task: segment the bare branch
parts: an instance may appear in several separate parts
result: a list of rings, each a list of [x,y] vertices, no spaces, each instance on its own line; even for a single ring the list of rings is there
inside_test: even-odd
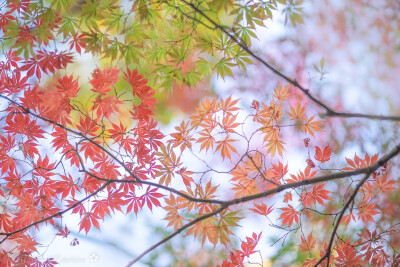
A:
[[[400,117],[398,116],[389,116],[377,115],[373,115],[358,113],[354,113],[342,112],[330,111],[332,112],[327,112],[323,114],[321,114],[321,116],[334,117],[353,118],[362,118],[376,120],[383,120],[396,121],[400,121]]]

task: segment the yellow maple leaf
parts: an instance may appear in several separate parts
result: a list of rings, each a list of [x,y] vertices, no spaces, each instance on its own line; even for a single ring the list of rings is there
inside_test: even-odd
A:
[[[280,83],[278,87],[278,88],[275,89],[274,92],[273,96],[279,100],[281,102],[285,100],[286,98],[290,97],[290,94],[288,93],[287,92],[290,87],[289,85],[288,85],[283,88],[282,87],[282,83]]]
[[[290,106],[291,112],[288,114],[291,118],[291,120],[302,120],[305,116],[305,107],[300,105],[298,102],[295,109],[293,106]]]
[[[307,132],[311,134],[314,138],[314,131],[321,131],[321,126],[322,122],[320,121],[314,121],[314,117],[316,116],[313,116],[308,119],[305,116],[305,123],[302,128],[306,134]]]
[[[282,151],[285,150],[283,146],[286,143],[280,140],[276,139],[274,140],[269,140],[266,146],[268,149],[268,153],[271,153],[272,157],[273,156],[278,152],[281,157],[282,155]]]

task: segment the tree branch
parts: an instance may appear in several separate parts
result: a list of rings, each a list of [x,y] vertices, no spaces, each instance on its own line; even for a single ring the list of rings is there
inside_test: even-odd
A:
[[[95,191],[89,195],[67,208],[52,215],[35,222],[19,229],[8,233],[0,233],[0,235],[5,235],[5,236],[0,242],[0,244],[4,242],[10,236],[16,234],[25,230],[31,227],[39,224],[49,220],[55,217],[59,217],[60,216],[79,205],[92,197],[96,195],[110,184],[113,182],[106,182],[105,184]]]
[[[231,201],[224,201],[220,208],[211,213],[205,215],[197,218],[189,223],[183,226],[170,235],[165,238],[154,245],[145,251],[126,266],[131,266],[151,251],[172,238],[185,229],[196,223],[209,217],[217,214],[232,205],[243,203],[253,200],[269,196],[290,188],[294,188],[306,185],[348,177],[353,175],[366,174],[366,177],[357,186],[357,191],[368,178],[372,173],[385,164],[400,153],[400,144],[399,144],[389,152],[383,156],[373,164],[368,167],[352,171],[337,173],[316,177],[312,179],[300,181],[299,182],[281,185],[275,188],[261,193],[230,200]],[[347,205],[346,209],[351,201],[349,201]],[[357,192],[353,192],[354,196]],[[343,214],[345,209],[343,209],[342,212]],[[339,222],[341,218],[340,216]]]
[[[203,220],[213,216],[221,212],[229,206],[227,205],[222,205],[221,207],[212,212],[199,217],[184,225],[171,234],[166,237],[155,244],[146,250],[132,261],[128,263],[127,267],[131,266],[137,262],[143,257],[150,252],[174,237],[189,227]]]
[[[140,184],[144,184],[156,187],[163,189],[172,193],[174,193],[188,200],[193,202],[204,203],[216,204],[220,205],[224,205],[226,202],[221,200],[211,199],[205,199],[195,198],[181,192],[175,189],[166,186],[151,182],[147,181],[143,181],[143,180],[139,182],[135,180],[127,180],[121,179],[121,180],[102,178],[92,173],[85,170],[81,170],[96,179],[99,180],[104,181],[108,181],[114,183],[129,183]]]
[[[389,116],[377,115],[373,115],[358,113],[341,112],[331,111],[332,112],[327,112],[323,114],[321,114],[321,116],[334,117],[353,118],[362,118],[374,120],[383,120],[396,121],[400,121],[400,117],[398,116]]]
[[[31,111],[15,101],[5,96],[0,95],[0,97],[6,100],[20,108],[25,112],[30,115],[37,118],[57,126],[67,131],[79,136],[84,139],[88,141],[94,145],[99,148],[107,154],[114,160],[123,168],[135,179],[134,181],[130,180],[111,180],[93,176],[94,175],[83,170],[87,173],[91,175],[95,178],[104,181],[108,182],[108,181],[120,183],[123,182],[149,185],[166,190],[170,192],[174,193],[187,199],[194,202],[202,202],[218,204],[223,204],[223,201],[215,200],[207,200],[194,198],[181,192],[177,190],[160,184],[142,180],[133,173],[125,164],[109,151],[93,140],[80,132],[77,131],[56,122],[36,114]],[[83,165],[81,161],[82,167]]]
[[[316,267],[326,259],[327,259],[326,266],[327,267],[329,267],[330,258],[332,246],[339,226],[342,218],[345,212],[355,198],[359,190],[364,183],[365,183],[372,173],[373,172],[368,172],[365,176],[356,186],[352,194],[344,206],[338,217],[333,230],[331,236],[327,249],[325,253],[314,266],[315,267]]]
[[[193,4],[186,1],[187,0],[181,0],[183,2],[201,15],[215,27],[215,28],[220,30],[224,33],[233,41],[237,44],[252,57],[266,67],[276,75],[282,78],[297,88],[313,102],[317,105],[324,109],[327,112],[323,115],[330,117],[357,118],[362,118],[374,120],[381,120],[400,121],[400,116],[387,116],[368,114],[355,113],[345,112],[337,112],[331,108],[325,103],[315,97],[305,88],[298,83],[296,79],[292,79],[285,74],[274,67],[264,59],[254,53],[246,44],[242,42],[236,37],[226,30],[226,29],[216,22],[201,10]],[[186,16],[190,17],[180,9],[178,8],[179,11]]]

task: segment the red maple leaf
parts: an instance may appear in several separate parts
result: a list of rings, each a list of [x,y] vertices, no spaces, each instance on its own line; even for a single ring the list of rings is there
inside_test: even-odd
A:
[[[322,163],[326,162],[330,160],[331,153],[331,149],[328,144],[328,146],[325,146],[324,150],[322,151],[317,145],[316,148],[316,152],[315,156],[314,156],[316,160],[321,162]]]
[[[92,74],[92,78],[90,81],[93,87],[91,90],[100,94],[105,95],[105,94],[113,89],[112,86],[113,85],[117,82],[119,78],[119,74],[120,70],[116,67],[112,68],[106,68],[102,70],[98,67]]]
[[[77,34],[79,33],[75,33],[75,34],[72,39],[69,43],[70,45],[70,49],[72,49],[75,45],[75,49],[80,55],[81,53],[81,49],[86,47],[85,38],[83,37],[87,36],[83,33],[79,35]]]
[[[80,224],[79,233],[81,230],[85,230],[86,234],[87,234],[93,224],[97,229],[101,230],[100,229],[100,226],[98,221],[100,218],[100,217],[91,212],[86,212],[81,220]]]
[[[255,208],[254,210],[254,208],[250,208],[250,210],[255,212],[261,215],[267,216],[269,214],[273,211],[273,206],[267,207],[267,205],[263,203],[262,204],[258,205],[260,204],[254,204]]]
[[[152,187],[148,186],[146,192],[142,197],[144,202],[148,204],[147,205],[152,211],[152,205],[157,206],[161,206],[161,202],[157,199],[160,198],[164,196],[163,194],[157,192],[157,188],[149,189]]]
[[[67,227],[66,225],[64,229],[64,230],[60,227],[58,227],[59,232],[57,234],[58,236],[62,236],[63,238],[67,238],[70,233],[70,232]]]
[[[300,213],[297,211],[289,204],[287,208],[281,208],[279,209],[283,211],[281,215],[278,219],[282,219],[282,226],[288,224],[289,228],[292,226],[293,222],[299,223],[299,221]]]

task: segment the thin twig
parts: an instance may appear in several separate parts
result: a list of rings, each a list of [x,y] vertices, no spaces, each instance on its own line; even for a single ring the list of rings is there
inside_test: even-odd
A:
[[[315,267],[316,267],[326,259],[327,260],[326,265],[326,267],[330,266],[329,265],[332,246],[339,226],[341,222],[341,220],[345,212],[350,205],[354,200],[358,192],[361,187],[368,179],[372,173],[372,172],[366,174],[362,180],[357,184],[352,194],[344,206],[338,217],[333,230],[331,236],[328,246],[325,253],[314,266]]]
[[[216,22],[201,10],[197,7],[191,3],[187,2],[186,0],[182,0],[185,4],[189,6],[200,14],[208,21],[224,33],[233,41],[237,44],[252,57],[258,61],[272,72],[297,88],[304,94],[313,102],[327,111],[324,115],[330,117],[357,118],[362,118],[376,120],[383,120],[400,121],[400,116],[388,116],[368,114],[355,113],[345,112],[337,112],[328,106],[327,104],[316,98],[305,88],[298,83],[296,79],[292,79],[285,74],[274,67],[264,59],[254,53],[246,44],[242,42],[236,37],[226,30],[226,29]],[[183,14],[187,16],[181,9],[177,9]]]
[[[199,222],[215,215],[221,212],[229,206],[225,205],[224,205],[212,212],[196,218],[178,229],[174,232],[150,247],[132,261],[128,263],[127,267],[131,266],[137,262],[143,257],[150,252],[159,246],[163,244],[189,227]]]

